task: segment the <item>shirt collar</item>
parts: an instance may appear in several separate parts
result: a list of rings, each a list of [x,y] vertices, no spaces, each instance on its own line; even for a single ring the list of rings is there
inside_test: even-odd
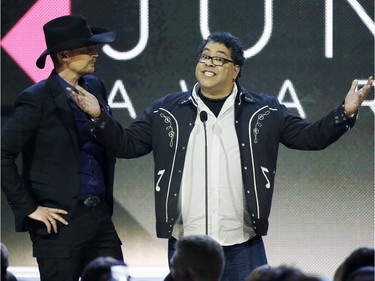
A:
[[[71,98],[69,92],[65,89],[68,87],[72,88],[74,90],[72,91],[77,91],[77,90],[74,86],[70,84],[66,81],[57,73],[54,74],[54,75],[63,89],[66,94],[69,100]],[[80,79],[79,77],[78,83],[80,86],[86,89],[87,89],[87,84],[84,78],[82,76]]]
[[[198,94],[198,92],[200,89],[199,82],[197,82],[194,86],[192,92],[192,96],[195,101],[198,105],[199,108],[205,107],[205,105],[203,101],[200,98]],[[231,100],[231,104],[233,104],[236,98],[238,92],[238,88],[236,83],[233,83],[233,89],[231,93],[228,97],[227,100]]]

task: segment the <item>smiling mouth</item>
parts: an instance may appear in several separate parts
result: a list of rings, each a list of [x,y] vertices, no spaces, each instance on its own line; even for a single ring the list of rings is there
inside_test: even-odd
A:
[[[216,74],[210,71],[203,71],[203,75],[208,77],[212,77],[216,75]]]

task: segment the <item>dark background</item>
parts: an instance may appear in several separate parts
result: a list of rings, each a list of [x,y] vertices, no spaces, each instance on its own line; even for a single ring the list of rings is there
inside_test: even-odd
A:
[[[304,270],[326,276],[331,276],[338,265],[351,251],[360,246],[374,247],[374,96],[373,91],[367,99],[372,102],[372,107],[365,104],[360,111],[356,126],[334,144],[323,151],[313,152],[294,151],[281,147],[276,178],[274,202],[271,214],[269,235],[264,238],[270,265],[289,264],[297,265]],[[372,31],[367,27],[348,1],[333,1],[333,57],[325,58],[325,5],[331,1],[312,1],[308,0],[282,1],[274,0],[272,4],[272,33],[269,40],[259,53],[247,59],[242,69],[241,85],[255,92],[265,92],[279,97],[286,80],[290,81],[308,121],[317,120],[342,101],[350,87],[353,79],[363,80],[374,73],[374,2],[367,0],[357,1],[372,21]],[[195,82],[194,72],[198,45],[203,41],[200,29],[200,1],[153,0],[149,2],[147,46],[139,55],[129,60],[115,60],[98,48],[100,56],[96,65],[96,74],[103,79],[109,93],[115,93],[114,103],[124,102],[120,92],[114,86],[120,83],[124,88],[137,116],[155,99],[168,93],[182,90],[180,83],[182,79],[189,89]],[[118,160],[115,184],[116,205],[114,219],[122,240],[125,257],[130,266],[167,267],[166,241],[155,237],[155,226],[153,198],[152,159],[151,155],[137,159],[129,160]],[[105,27],[117,32],[117,40],[109,46],[123,52],[133,49],[140,39],[140,1],[101,0],[65,1],[71,5],[72,12],[86,16],[90,25]],[[264,3],[270,1],[236,1],[217,0],[208,2],[209,13],[208,22],[209,31],[230,31],[241,39],[246,49],[252,47],[262,35],[265,21],[264,12]],[[1,87],[2,123],[12,111],[15,96],[26,87],[34,83],[2,48],[1,55]],[[9,248],[12,265],[17,266],[35,266],[28,235],[24,233],[15,233],[12,213],[2,195],[1,239]],[[6,0],[1,2],[1,36],[5,36],[9,31],[37,1]],[[126,127],[133,119],[127,108],[118,108],[114,105],[113,111],[116,118]],[[291,91],[286,91],[284,102],[292,101]],[[54,1],[43,0],[52,10]],[[296,109],[291,108],[292,113],[300,114]],[[43,30],[35,30],[36,35]],[[24,48],[34,48],[26,44]]]

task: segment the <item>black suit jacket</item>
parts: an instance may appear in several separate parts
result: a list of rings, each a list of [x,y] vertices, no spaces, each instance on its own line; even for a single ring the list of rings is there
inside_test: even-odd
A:
[[[59,208],[67,210],[68,214],[63,216],[68,220],[73,213],[77,203],[80,185],[79,166],[79,143],[74,118],[65,91],[54,75],[24,90],[17,98],[13,115],[7,121],[2,128],[1,143],[1,161],[2,172],[1,179],[2,189],[15,215],[16,231],[27,231],[30,220],[27,216],[36,210],[38,205]],[[106,185],[106,192],[105,197],[112,214],[113,206],[113,182],[115,158],[107,152],[106,163],[104,163],[104,169]],[[106,100],[106,91],[102,82],[96,77],[92,75],[87,75],[83,76],[89,87],[89,91],[96,96],[105,109],[110,110]],[[17,170],[16,157],[22,153],[22,173]],[[38,222],[41,228],[45,228],[44,224]]]

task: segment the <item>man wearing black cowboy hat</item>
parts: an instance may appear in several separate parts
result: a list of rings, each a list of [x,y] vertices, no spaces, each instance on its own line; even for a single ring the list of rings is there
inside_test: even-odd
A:
[[[44,68],[46,56],[50,55],[54,65],[54,69],[48,78],[24,90],[17,98],[14,112],[2,128],[1,144],[2,154],[2,188],[15,215],[16,231],[29,231],[33,246],[33,255],[37,260],[42,281],[50,280],[57,281],[78,280],[84,266],[93,259],[99,256],[110,256],[119,260],[123,260],[120,241],[112,221],[113,201],[113,182],[115,158],[95,139],[86,123],[87,116],[71,99],[66,88],[74,88],[79,85],[94,94],[98,100],[107,105],[106,90],[101,80],[92,75],[98,54],[94,45],[115,41],[115,33],[102,29],[89,27],[85,18],[79,15],[70,15],[54,19],[44,25],[44,31],[47,48],[36,61],[37,67]],[[16,157],[22,153],[22,175],[17,172]]]

